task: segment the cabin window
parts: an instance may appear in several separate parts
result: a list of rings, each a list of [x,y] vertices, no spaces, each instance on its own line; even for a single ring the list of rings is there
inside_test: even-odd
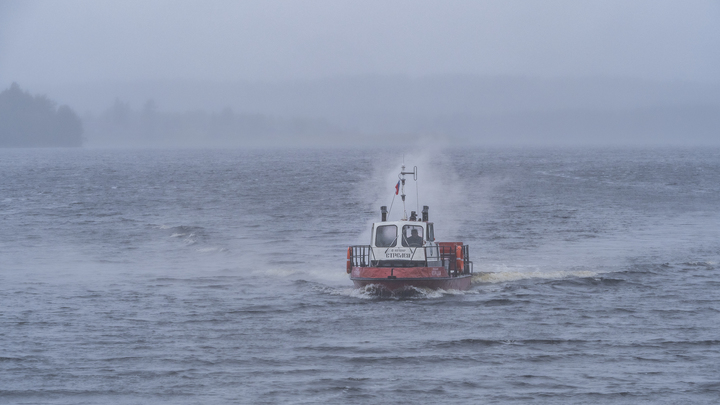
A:
[[[408,225],[404,225],[402,233],[402,245],[408,247],[421,247],[423,244],[423,226]]]
[[[378,226],[377,228],[375,240],[375,246],[380,247],[392,247],[396,246],[397,236],[397,227],[394,225],[384,225],[382,226]]]

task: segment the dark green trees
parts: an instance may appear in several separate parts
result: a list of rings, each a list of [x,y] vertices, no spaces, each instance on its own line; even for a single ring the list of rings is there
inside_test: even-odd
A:
[[[65,105],[56,108],[56,103],[43,96],[33,96],[27,92],[20,89],[17,83],[13,83],[10,88],[0,93],[0,147],[77,147],[82,145],[83,139],[83,129],[82,122],[75,112]]]

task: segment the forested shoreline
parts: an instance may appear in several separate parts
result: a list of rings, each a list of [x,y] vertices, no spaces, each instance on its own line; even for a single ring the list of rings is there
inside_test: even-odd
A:
[[[78,147],[83,145],[83,125],[81,120],[75,112],[67,105],[60,105],[43,95],[32,95],[28,92],[21,89],[17,83],[13,83],[10,87],[0,93],[0,147]]]
[[[357,147],[439,144],[472,146],[633,145],[716,145],[720,126],[720,86],[699,84],[648,82],[627,79],[547,80],[525,78],[459,77],[413,79],[393,78],[354,78],[269,84],[225,84],[185,82],[145,82],[112,87],[98,84],[89,87],[80,85],[64,89],[47,86],[41,88],[82,112],[80,117],[67,105],[59,106],[45,96],[33,96],[15,84],[0,94],[0,147],[43,147],[66,146],[151,148]]]

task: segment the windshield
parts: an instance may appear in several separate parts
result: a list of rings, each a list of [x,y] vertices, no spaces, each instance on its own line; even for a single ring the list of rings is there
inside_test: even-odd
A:
[[[396,246],[397,234],[397,227],[394,225],[386,225],[377,227],[375,242],[376,247],[392,247]]]
[[[423,227],[414,225],[404,225],[402,233],[402,245],[408,247],[421,247],[423,244]]]

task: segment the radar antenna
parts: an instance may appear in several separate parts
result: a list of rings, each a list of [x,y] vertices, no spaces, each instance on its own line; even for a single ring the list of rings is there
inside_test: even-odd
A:
[[[413,174],[413,180],[417,182],[417,166],[414,166],[413,171],[409,172],[404,171],[406,167],[403,162],[401,167],[401,171],[398,177],[401,183],[401,197],[403,204],[403,216],[402,220],[407,221],[408,219],[406,209],[405,199],[406,195],[404,191],[405,181],[405,175]]]

